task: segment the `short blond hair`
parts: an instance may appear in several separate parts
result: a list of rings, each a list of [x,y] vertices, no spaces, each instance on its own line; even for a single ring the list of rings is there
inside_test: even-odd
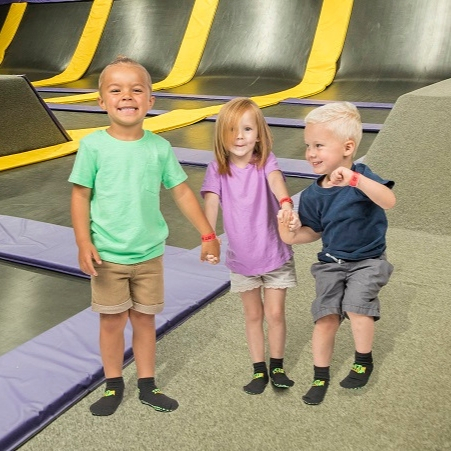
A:
[[[351,140],[355,142],[355,150],[357,150],[362,138],[362,124],[360,114],[356,106],[349,102],[333,102],[324,105],[313,110],[305,116],[305,124],[323,124],[324,126],[338,137],[344,141]]]
[[[122,65],[127,65],[136,67],[142,70],[145,74],[151,91],[152,91],[152,82],[151,77],[149,73],[145,67],[136,61],[126,56],[122,55],[118,55],[115,60],[108,64],[102,71],[99,76],[98,85],[98,89],[100,92],[103,81],[104,75],[107,69],[115,66]]]
[[[256,144],[252,161],[260,168],[265,165],[267,159],[272,149],[273,140],[271,132],[262,112],[256,103],[251,99],[244,97],[238,97],[224,104],[218,115],[215,126],[215,130],[214,151],[219,173],[231,175],[229,160],[229,151],[227,150],[236,135],[237,125],[244,113],[249,110],[254,113],[257,126],[257,132],[259,141]]]

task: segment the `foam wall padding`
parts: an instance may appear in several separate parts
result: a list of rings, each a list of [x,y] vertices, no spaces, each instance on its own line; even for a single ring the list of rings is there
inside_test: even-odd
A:
[[[20,76],[0,76],[0,156],[10,155],[34,149],[56,145],[69,141],[64,130],[25,78]]]
[[[451,180],[451,129],[450,125],[451,111],[451,78],[401,96],[395,104],[382,129],[374,141],[365,158],[365,162],[382,177],[394,180],[397,203],[394,209],[388,211],[388,215],[390,226],[427,232],[440,235],[451,235],[450,206]]]

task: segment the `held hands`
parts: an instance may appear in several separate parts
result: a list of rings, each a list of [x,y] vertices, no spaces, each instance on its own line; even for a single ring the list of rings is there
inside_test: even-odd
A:
[[[96,276],[98,275],[93,265],[93,260],[98,264],[102,263],[101,259],[95,247],[92,243],[87,243],[84,245],[79,245],[79,254],[78,256],[80,269],[86,274],[92,276]]]
[[[279,222],[286,227],[287,227],[290,232],[293,232],[300,228],[302,225],[299,218],[298,214],[292,210],[284,209],[280,209],[277,216]]]
[[[355,173],[350,169],[343,167],[339,167],[332,172],[329,177],[329,181],[327,182],[329,186],[346,186],[350,185],[352,179]]]
[[[206,261],[211,264],[216,265],[220,260],[220,246],[221,242],[219,238],[216,237],[214,240],[208,241],[203,241],[201,249],[201,261]]]

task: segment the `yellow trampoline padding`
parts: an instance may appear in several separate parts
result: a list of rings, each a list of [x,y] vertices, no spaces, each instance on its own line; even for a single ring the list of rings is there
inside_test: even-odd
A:
[[[55,85],[75,81],[82,77],[91,63],[103,32],[114,0],[94,0],[84,29],[74,54],[68,66],[62,73],[50,78],[33,82],[32,84],[36,87]]]
[[[48,160],[57,158],[71,154],[78,150],[79,142],[77,141],[70,141],[65,143],[44,148],[37,149],[6,156],[0,157],[0,171],[19,167]]]
[[[283,91],[253,98],[261,108],[274,104],[291,97],[306,97],[322,91],[332,82],[336,71],[336,64],[342,50],[352,10],[353,0],[324,0],[310,56],[308,61],[304,78],[296,87]],[[96,130],[108,128],[99,126],[98,128],[71,130],[67,132],[74,141],[60,145],[0,158],[0,171],[67,155],[77,150],[79,140],[84,136]],[[179,109],[144,120],[144,128],[155,133],[171,130],[193,124],[218,113],[223,105],[216,105],[197,109],[187,110]]]
[[[167,89],[182,85],[190,81],[194,76],[200,62],[216,12],[219,0],[196,0],[179,50],[175,61],[172,70],[164,80],[153,84],[153,91]],[[96,100],[98,97],[98,92],[68,96],[56,97],[45,100],[50,103],[76,103]]]
[[[4,23],[0,32],[0,65],[3,60],[5,52],[11,43],[16,33],[21,21],[25,11],[27,7],[27,3],[13,3],[11,5]]]

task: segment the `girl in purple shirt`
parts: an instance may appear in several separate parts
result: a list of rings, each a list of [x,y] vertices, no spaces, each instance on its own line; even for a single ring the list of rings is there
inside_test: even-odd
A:
[[[261,111],[254,101],[247,98],[236,98],[223,106],[217,118],[215,132],[215,161],[209,164],[201,191],[205,204],[205,213],[211,225],[215,230],[220,205],[222,210],[224,228],[228,243],[226,265],[231,271],[231,291],[240,293],[243,304],[248,346],[253,364],[253,379],[242,389],[249,394],[261,394],[270,380],[275,387],[288,388],[295,383],[288,378],[283,368],[286,333],[285,308],[286,288],[296,286],[296,276],[292,248],[281,240],[278,231],[277,212],[281,208],[287,219],[292,218],[293,203],[289,195],[275,156],[272,152],[272,135]],[[268,373],[265,356],[265,337],[263,324],[266,318],[270,360]],[[291,227],[296,228],[299,224],[292,222]]]

